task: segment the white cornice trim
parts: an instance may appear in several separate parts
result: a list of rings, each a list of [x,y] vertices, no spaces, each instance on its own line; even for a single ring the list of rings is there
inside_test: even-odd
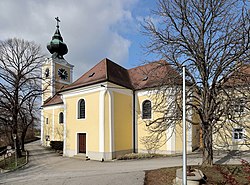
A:
[[[48,57],[46,63],[52,62],[63,66],[66,67],[68,67],[72,68],[75,66],[67,62],[68,61],[64,59],[54,58],[50,57],[49,59]]]
[[[106,85],[105,81],[104,83],[99,83],[97,84],[84,87],[82,87],[71,90],[59,93],[63,95],[63,97],[67,98],[69,97],[81,95],[89,93],[91,93],[103,90],[104,89],[106,89],[106,87],[102,87],[101,85],[105,85],[104,86]]]
[[[62,105],[51,105],[47,107],[43,107],[44,110],[51,110],[55,109],[64,108],[64,107],[63,103]]]
[[[69,85],[70,84],[72,83],[70,82],[69,82],[62,80],[58,79],[60,80],[56,80],[56,82],[57,82]]]
[[[104,89],[109,89],[111,91],[116,92],[127,95],[133,95],[133,91],[130,89],[125,88],[121,86],[119,86],[110,82],[106,81],[107,82],[101,82],[93,85],[89,85],[84,87],[81,87],[70,90],[63,92],[59,93],[61,94],[65,97],[70,97],[75,96],[81,94],[85,94],[100,91]]]
[[[162,91],[163,92],[165,92],[171,94],[173,89],[173,87],[162,86],[162,88],[160,91],[159,89],[151,88],[140,90],[135,91],[135,94],[138,96],[148,96],[156,94]]]

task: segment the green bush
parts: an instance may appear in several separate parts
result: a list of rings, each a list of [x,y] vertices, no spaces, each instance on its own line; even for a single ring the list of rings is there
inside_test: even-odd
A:
[[[56,150],[60,150],[63,151],[63,141],[50,141],[50,145],[52,149]]]
[[[163,157],[167,155],[158,154],[154,154],[142,153],[129,153],[131,154],[127,154],[120,156],[117,157],[117,160],[124,160],[139,159],[147,159],[159,157]]]

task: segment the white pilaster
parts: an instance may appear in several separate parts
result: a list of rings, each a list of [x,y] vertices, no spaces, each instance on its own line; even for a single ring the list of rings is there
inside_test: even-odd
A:
[[[105,120],[105,95],[107,90],[105,87],[105,89],[100,91],[99,98],[99,152],[104,153],[105,139],[105,126],[104,128]],[[103,157],[104,159],[104,156]]]
[[[193,150],[192,146],[193,142],[192,144],[193,140],[192,142],[193,138],[192,140],[193,136],[193,124],[188,122],[187,123],[187,152],[192,152],[192,148]],[[193,113],[193,109],[188,106],[187,109],[187,118],[188,120],[192,120],[193,118],[192,119]],[[187,97],[192,97],[190,93],[189,93]],[[192,102],[192,99],[191,100]]]
[[[172,125],[166,130],[167,144],[167,153],[175,153],[176,147],[176,136],[175,129],[174,125]]]
[[[66,156],[69,154],[66,154],[67,149],[66,148],[67,144],[66,146],[67,138],[67,123],[66,125],[67,121],[67,110],[66,99],[62,96],[63,101],[64,105],[64,121],[63,125],[64,123],[64,127],[63,134],[64,132],[63,145],[63,155]]]
[[[71,67],[70,70],[71,75],[70,76],[70,83],[74,82],[73,81],[73,67]]]
[[[53,107],[52,114],[52,141],[54,141],[54,130],[55,124],[54,126],[55,123],[55,119],[54,121],[55,116],[54,111],[55,110]]]
[[[50,85],[51,91],[51,97],[54,96],[55,92],[55,62],[54,64],[52,57],[51,59],[51,81]]]
[[[108,92],[109,98],[109,120],[110,136],[110,151],[111,153],[115,151],[114,145],[115,147],[114,138],[114,108],[113,93],[111,90],[106,91]]]
[[[139,110],[137,102],[138,102],[138,93],[135,93],[134,97],[135,95],[134,101],[135,99],[134,105],[135,105],[134,109],[135,107],[135,111],[132,111],[136,114],[132,115],[135,117],[134,133],[135,133],[133,140],[134,138],[135,146],[135,151],[138,151],[138,112]]]
[[[44,139],[44,120],[43,113],[43,109],[41,109],[41,120],[40,118],[41,122],[41,145],[45,144],[43,143]]]

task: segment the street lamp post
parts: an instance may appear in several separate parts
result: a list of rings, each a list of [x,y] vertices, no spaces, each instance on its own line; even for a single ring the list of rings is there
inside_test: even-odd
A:
[[[185,81],[185,66],[181,67],[183,68],[183,169],[182,184],[185,185],[187,184],[187,175],[186,171],[187,165],[186,148],[186,94],[185,90],[186,92]]]
[[[15,167],[17,167],[17,146],[16,143],[17,145],[16,141],[17,135],[15,134],[13,134],[14,143],[15,153]]]

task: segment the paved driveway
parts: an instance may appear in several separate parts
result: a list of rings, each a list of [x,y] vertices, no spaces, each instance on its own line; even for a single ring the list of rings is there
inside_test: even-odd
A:
[[[4,174],[0,174],[0,184],[21,185],[62,185],[60,184],[69,185],[143,185],[144,179],[144,170],[147,170],[173,166],[182,166],[182,160],[181,156],[177,157],[162,158],[146,160],[116,161],[105,162],[89,161],[84,161],[77,159],[62,157],[52,151],[44,150],[44,148],[39,145],[39,141],[27,144],[26,148],[30,151],[30,162],[22,169],[12,172]],[[239,159],[233,159],[227,155],[219,155],[220,157],[216,159],[219,163],[223,162],[238,163]],[[198,155],[188,155],[188,164],[200,164],[201,160]]]

